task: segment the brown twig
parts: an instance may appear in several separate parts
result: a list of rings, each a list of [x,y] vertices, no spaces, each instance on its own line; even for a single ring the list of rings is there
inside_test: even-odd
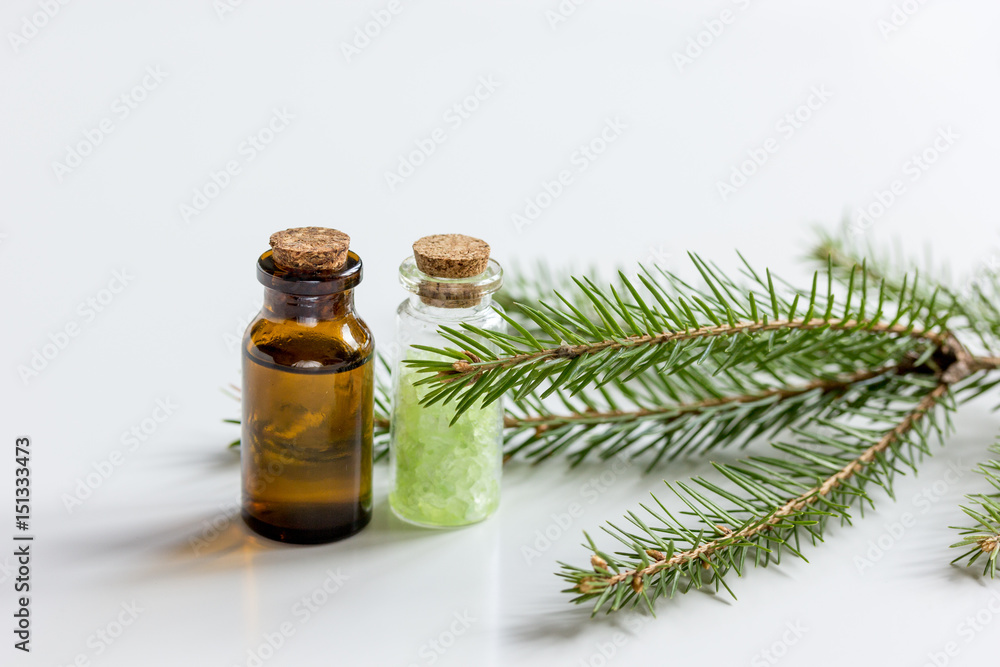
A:
[[[995,370],[1000,368],[1000,357],[977,356],[971,358],[970,368],[972,372],[984,370]]]

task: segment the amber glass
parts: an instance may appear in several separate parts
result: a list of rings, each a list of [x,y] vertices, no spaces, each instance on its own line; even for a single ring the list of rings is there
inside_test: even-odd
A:
[[[303,277],[277,269],[268,250],[258,261],[257,276],[265,288],[264,308],[246,330],[242,348],[242,443],[243,519],[253,530],[271,539],[297,543],[321,543],[346,537],[362,529],[371,519],[372,495],[373,363],[374,340],[370,331],[354,310],[354,288],[362,278],[362,260],[352,251],[344,268],[336,273]]]

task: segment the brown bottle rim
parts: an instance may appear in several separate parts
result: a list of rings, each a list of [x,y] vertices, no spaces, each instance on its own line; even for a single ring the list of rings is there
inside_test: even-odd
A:
[[[261,254],[257,262],[256,274],[258,281],[266,287],[290,294],[313,296],[333,294],[354,288],[361,282],[363,275],[362,259],[353,251],[349,251],[344,265],[338,270],[333,272],[305,274],[287,271],[281,268],[274,262],[272,249]]]

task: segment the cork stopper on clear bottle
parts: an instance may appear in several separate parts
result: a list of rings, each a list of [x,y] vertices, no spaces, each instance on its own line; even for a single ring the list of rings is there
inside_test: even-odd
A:
[[[444,308],[467,308],[474,307],[484,302],[484,298],[495,292],[502,285],[502,270],[498,263],[490,258],[490,246],[481,239],[460,234],[439,234],[423,237],[413,244],[413,256],[405,259],[400,268],[400,282],[410,291],[418,295],[424,304]]]

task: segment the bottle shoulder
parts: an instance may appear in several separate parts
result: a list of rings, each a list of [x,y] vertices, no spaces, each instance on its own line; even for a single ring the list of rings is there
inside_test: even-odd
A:
[[[491,302],[490,306],[473,312],[468,309],[457,309],[452,313],[440,308],[426,309],[415,307],[411,300],[403,300],[397,308],[397,318],[400,323],[410,320],[435,327],[440,326],[455,326],[466,324],[489,330],[501,330],[506,324],[500,313],[504,312],[503,308],[498,304]]]
[[[368,325],[359,317],[353,315],[333,320],[315,321],[301,321],[271,318],[263,311],[248,325],[243,341],[244,355],[252,360],[268,364],[300,368],[313,368],[327,371],[351,368],[365,362],[374,353],[375,345],[374,337]]]

